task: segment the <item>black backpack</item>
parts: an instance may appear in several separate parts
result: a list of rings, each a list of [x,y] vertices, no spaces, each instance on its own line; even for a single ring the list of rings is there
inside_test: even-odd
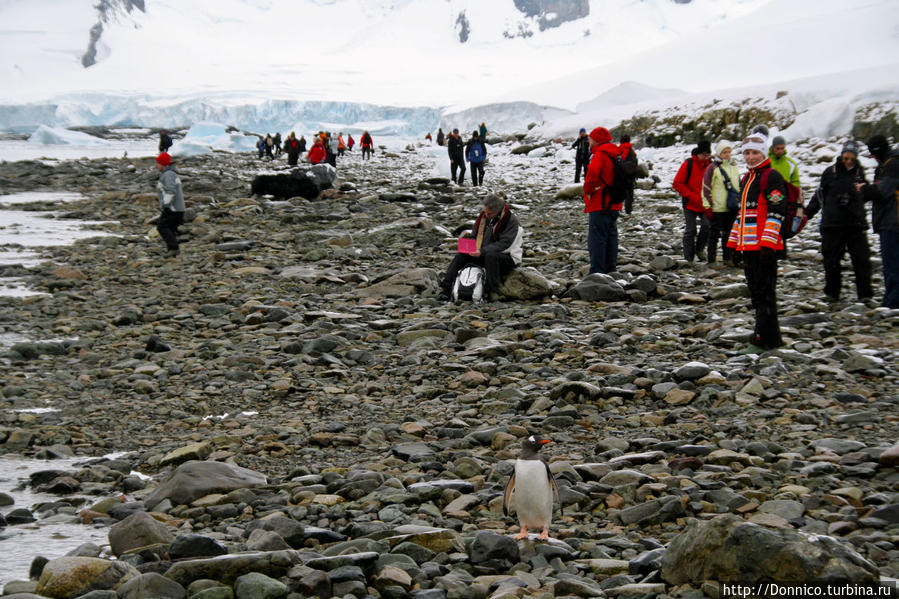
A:
[[[611,205],[619,204],[623,204],[628,196],[632,177],[628,174],[628,170],[619,155],[613,159],[613,180],[609,183],[605,183],[600,175],[600,180],[603,184],[603,209],[607,210],[611,209]],[[606,197],[610,199],[608,207],[605,202]]]

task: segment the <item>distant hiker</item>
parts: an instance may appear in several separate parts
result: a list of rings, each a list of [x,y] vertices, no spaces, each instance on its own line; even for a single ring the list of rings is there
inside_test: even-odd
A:
[[[861,302],[873,298],[871,279],[872,271],[867,234],[867,223],[864,198],[858,187],[866,184],[864,169],[858,162],[858,144],[851,140],[843,145],[840,157],[822,173],[819,185],[805,212],[809,219],[821,211],[820,234],[825,279],[824,294],[829,302],[839,301],[841,288],[841,260],[848,250],[854,271],[857,296]]]
[[[349,136],[348,134],[347,146],[349,151],[352,151],[354,147],[356,142],[355,141],[351,134]]]
[[[709,264],[715,263],[719,239],[722,251],[722,261],[727,265],[736,266],[740,261],[740,255],[726,245],[739,207],[740,177],[739,171],[732,157],[733,143],[722,139],[715,146],[716,155],[704,174],[702,186],[703,207],[711,212],[710,229],[707,252],[707,259]]]
[[[301,155],[307,151],[307,143],[304,136],[302,134],[299,140],[299,149]]]
[[[338,141],[338,155],[342,157],[346,150],[346,144],[343,138],[342,132],[340,132],[337,139]]]
[[[436,139],[437,145],[442,146],[444,145],[445,141],[445,136],[442,130],[442,128],[438,128],[438,133],[437,131]]]
[[[485,144],[486,142],[487,134],[488,132],[486,124],[483,121],[480,125],[479,130],[479,135],[481,139]]]
[[[629,135],[623,134],[620,138],[619,148],[622,170],[628,177],[624,207],[626,214],[631,214],[633,209],[634,193],[635,183],[638,172],[638,160],[637,155],[631,144]]]
[[[484,267],[486,272],[484,288],[485,295],[491,301],[496,301],[498,289],[503,278],[521,262],[522,254],[523,231],[516,216],[506,202],[497,195],[491,194],[485,198],[483,206],[475,221],[471,235],[476,239],[476,250],[471,253],[456,253],[440,285],[441,289],[438,299],[448,302],[451,298],[452,287],[459,272],[466,264],[476,264]]]
[[[338,143],[335,137],[334,139],[329,131],[326,134],[327,162],[336,168],[336,161],[338,149]]]
[[[882,306],[894,309],[899,308],[899,204],[899,150],[891,149],[884,135],[879,134],[872,137],[867,143],[868,150],[878,163],[874,173],[874,183],[858,187],[863,193],[866,200],[872,202],[872,223],[874,232],[879,235],[885,289]]]
[[[447,149],[450,162],[452,181],[460,185],[464,184],[464,178],[466,170],[464,152],[464,145],[458,130],[456,127],[449,136],[447,142]],[[459,172],[457,180],[457,169]]]
[[[282,138],[280,132],[276,132],[275,136],[273,138],[274,149],[276,156],[280,156],[282,152],[282,146],[281,148]]]
[[[787,152],[785,146],[786,142],[783,136],[777,135],[772,140],[770,149],[768,153],[772,168],[780,173],[784,180],[799,188],[800,185],[799,171],[797,163],[791,158],[787,157]]]
[[[465,158],[470,164],[472,183],[475,187],[483,184],[484,172],[484,166],[487,156],[487,152],[486,145],[479,135],[478,131],[473,131],[471,139],[467,143],[465,147]]]
[[[327,158],[327,151],[320,137],[317,137],[313,146],[309,151],[307,156],[310,163],[314,165],[325,162]]]
[[[611,135],[606,128],[598,127],[589,132],[588,142],[591,153],[591,160],[587,168],[584,179],[584,212],[588,214],[588,248],[590,256],[590,273],[608,273],[616,271],[618,248],[617,220],[623,205],[622,201],[611,198],[611,190],[615,174],[614,164],[620,153],[619,148],[613,144]]]
[[[757,354],[783,345],[779,326],[776,295],[777,267],[777,251],[783,249],[783,241],[780,232],[787,214],[787,191],[783,177],[772,167],[766,155],[768,140],[762,133],[753,133],[742,142],[743,157],[749,169],[740,182],[740,209],[735,223],[731,231],[727,246],[743,255],[744,273],[751,297],[751,304],[755,312],[754,330],[748,346],[738,353],[744,354]]]
[[[362,151],[362,155],[363,159],[370,159],[374,152],[374,147],[372,138],[368,131],[364,131],[361,140]]]
[[[682,163],[673,182],[673,187],[681,196],[681,200],[685,221],[685,228],[683,236],[683,256],[687,262],[692,262],[696,256],[700,261],[706,261],[706,253],[709,231],[709,223],[703,203],[702,196],[702,184],[704,173],[710,162],[711,149],[709,141],[702,140],[691,152],[691,157]],[[699,231],[697,236],[697,220],[699,224]]]
[[[427,141],[432,142],[433,140],[432,136],[431,135],[428,131],[425,137],[425,138]]]
[[[176,257],[179,253],[178,228],[183,222],[185,206],[181,181],[177,170],[172,163],[171,155],[163,151],[156,157],[156,167],[160,174],[157,187],[159,206],[161,212],[156,224],[156,228],[167,247],[166,257]]]
[[[297,140],[294,132],[291,132],[285,142],[284,147],[288,157],[288,164],[291,166],[296,166],[298,162],[301,153],[299,140]]]
[[[159,152],[161,153],[165,152],[167,153],[169,149],[173,144],[172,138],[164,131],[160,131],[159,146]]]
[[[582,169],[585,174],[590,161],[591,154],[589,140],[586,129],[581,128],[579,132],[578,136],[571,146],[575,150],[575,161],[576,169],[574,182],[579,184]]]
[[[274,143],[273,138],[270,133],[266,135],[264,143],[265,154],[269,159],[273,159],[273,149]]]
[[[259,135],[259,138],[256,144],[256,147],[258,151],[258,158],[261,159],[263,158],[265,151],[265,140],[263,136]]]

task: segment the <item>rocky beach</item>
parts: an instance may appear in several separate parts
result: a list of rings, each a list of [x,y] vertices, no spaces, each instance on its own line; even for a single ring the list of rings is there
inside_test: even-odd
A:
[[[536,597],[724,597],[721,582],[869,582],[899,578],[899,311],[855,301],[851,269],[844,269],[843,301],[825,303],[817,221],[793,241],[779,271],[778,300],[785,347],[759,356],[741,355],[753,318],[741,269],[687,262],[680,257],[683,216],[670,180],[690,146],[638,150],[650,176],[638,181],[634,214],[621,217],[618,273],[588,276],[584,203],[562,140],[533,139],[522,135],[491,138],[484,187],[457,186],[440,176],[428,147],[382,148],[367,162],[354,151],[339,160],[335,183],[314,199],[253,197],[249,189],[262,164],[249,154],[214,153],[177,160],[188,207],[180,257],[166,260],[162,241],[149,235],[157,209],[153,158],[0,162],[0,193],[71,192],[85,197],[62,205],[36,202],[26,208],[88,222],[109,235],[42,249],[40,266],[0,266],[0,276],[20,278],[40,295],[0,298],[0,339],[15,339],[0,348],[0,446],[3,452],[48,461],[26,483],[57,501],[0,507],[0,528],[66,520],[108,533],[108,545],[86,543],[66,556],[45,554],[35,545],[31,571],[3,572],[4,594],[17,597],[151,598],[360,597],[438,599]],[[524,262],[501,287],[501,301],[476,305],[439,303],[437,282],[488,192],[505,196],[525,228]],[[514,541],[518,520],[502,516],[502,493],[522,441],[534,432],[553,440],[543,451],[562,491],[549,542]],[[802,141],[790,154],[800,162],[806,192],[836,157],[843,139]],[[875,293],[883,291],[876,237],[871,236]]]

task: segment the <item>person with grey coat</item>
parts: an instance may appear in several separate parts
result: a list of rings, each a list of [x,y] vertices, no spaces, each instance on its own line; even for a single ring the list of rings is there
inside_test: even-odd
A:
[[[178,171],[172,163],[171,156],[163,151],[156,159],[157,169],[160,173],[157,188],[159,205],[161,213],[157,221],[157,230],[167,246],[166,257],[176,257],[179,253],[178,228],[183,222],[185,206],[181,182]]]

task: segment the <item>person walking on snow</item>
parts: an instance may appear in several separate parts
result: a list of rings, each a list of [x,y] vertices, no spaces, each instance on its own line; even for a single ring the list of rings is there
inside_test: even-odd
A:
[[[836,163],[828,167],[821,176],[819,187],[809,203],[805,213],[810,219],[821,211],[820,234],[825,280],[824,294],[829,302],[839,301],[841,286],[841,261],[848,249],[855,276],[856,290],[859,301],[869,300],[873,295],[871,280],[872,271],[867,234],[867,221],[865,213],[864,197],[856,186],[867,184],[863,167],[858,162],[858,145],[853,140],[845,143]]]
[[[291,166],[296,166],[300,155],[300,143],[296,138],[294,132],[291,132],[285,141],[284,146],[288,159],[288,164]]]
[[[613,203],[611,196],[611,187],[615,175],[614,164],[620,154],[620,149],[612,143],[612,136],[606,128],[598,127],[591,131],[588,137],[591,154],[591,159],[584,178],[584,212],[588,214],[588,248],[590,256],[590,273],[608,273],[616,271],[618,248],[617,220],[623,206],[622,203]]]
[[[354,146],[356,142],[351,134],[348,135],[347,146],[349,151],[352,151]]]
[[[879,162],[875,170],[873,183],[856,187],[863,193],[866,201],[872,201],[872,223],[874,232],[879,235],[885,289],[881,306],[893,309],[899,308],[899,149],[892,150],[884,135],[873,135],[867,143],[868,151]]]
[[[481,140],[485,143],[486,143],[487,134],[488,132],[486,124],[483,121],[480,125],[479,130],[479,135]]]
[[[183,222],[185,206],[181,181],[177,170],[172,163],[171,155],[163,151],[156,157],[156,167],[160,174],[157,187],[160,215],[157,220],[156,228],[161,238],[165,241],[167,248],[166,257],[177,257],[179,252],[178,228]]]
[[[465,158],[470,164],[472,182],[473,186],[480,186],[483,184],[484,172],[484,166],[487,156],[486,144],[479,137],[478,131],[473,131],[471,139],[467,143],[465,147]]]
[[[702,140],[691,152],[691,157],[682,163],[673,182],[673,187],[682,197],[682,206],[685,220],[685,228],[683,236],[683,255],[686,261],[692,263],[695,256],[701,261],[706,260],[706,250],[708,238],[709,223],[701,195],[703,175],[710,162],[711,149],[709,141]],[[697,220],[699,224],[699,231],[697,236]]]
[[[740,182],[740,208],[727,244],[729,248],[742,253],[744,273],[755,315],[754,329],[748,346],[738,353],[745,354],[757,354],[783,345],[778,318],[776,293],[777,271],[777,252],[783,249],[783,241],[780,232],[787,214],[787,193],[784,179],[772,166],[766,155],[768,140],[762,133],[753,133],[742,142],[743,157],[749,169]]]
[[[445,135],[442,130],[442,128],[438,128],[438,133],[437,131],[436,139],[437,145],[442,146],[444,146],[445,140]]]
[[[705,171],[702,184],[702,198],[707,214],[711,213],[707,254],[708,264],[716,263],[717,248],[720,242],[723,262],[727,265],[736,266],[740,260],[739,255],[726,245],[737,213],[736,204],[740,186],[740,174],[732,155],[733,143],[722,139],[715,146],[716,157],[711,160],[711,164]],[[729,195],[732,199],[731,205],[727,204]]]
[[[575,161],[576,169],[574,182],[579,184],[582,169],[585,173],[591,157],[589,139],[585,129],[581,128],[578,136],[571,146],[572,149],[575,149]]]

